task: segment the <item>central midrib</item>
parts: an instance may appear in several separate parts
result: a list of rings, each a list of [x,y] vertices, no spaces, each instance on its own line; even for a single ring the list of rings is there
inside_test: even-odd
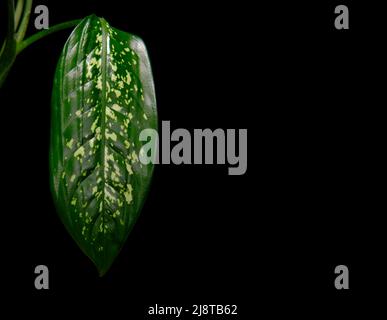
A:
[[[106,180],[105,159],[106,137],[106,118],[107,86],[106,82],[107,66],[107,38],[109,35],[106,29],[106,23],[104,19],[100,18],[101,25],[102,39],[101,46],[102,44],[101,53],[101,59],[102,93],[101,102],[102,106],[101,111],[101,153],[102,151],[101,160],[101,168],[103,173],[102,176],[102,202],[103,200],[101,216],[102,220],[102,226],[104,227],[105,200],[105,188]]]

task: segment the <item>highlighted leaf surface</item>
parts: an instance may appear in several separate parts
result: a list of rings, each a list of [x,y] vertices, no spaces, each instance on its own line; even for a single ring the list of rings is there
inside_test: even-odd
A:
[[[124,243],[138,216],[146,196],[153,170],[153,164],[145,165],[139,162],[139,153],[144,142],[139,141],[140,132],[146,128],[157,129],[157,116],[153,81],[148,56],[143,42],[137,37],[113,28],[103,19],[93,16],[84,19],[74,30],[65,45],[56,70],[53,92],[50,157],[51,184],[54,200],[60,217],[68,231],[83,251],[96,265],[101,275],[108,270]]]

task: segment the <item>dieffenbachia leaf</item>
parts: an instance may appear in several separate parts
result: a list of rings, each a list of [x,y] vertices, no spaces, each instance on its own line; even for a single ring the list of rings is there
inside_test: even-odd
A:
[[[153,171],[153,164],[145,165],[139,161],[140,148],[146,143],[139,140],[140,132],[146,128],[157,129],[157,118],[154,86],[148,56],[143,42],[136,36],[114,29],[103,19],[93,15],[86,18],[77,26],[67,41],[60,58],[56,71],[53,90],[50,159],[51,184],[54,201],[61,219],[69,232],[82,250],[95,263],[101,275],[108,270],[124,243],[138,216],[145,199]]]

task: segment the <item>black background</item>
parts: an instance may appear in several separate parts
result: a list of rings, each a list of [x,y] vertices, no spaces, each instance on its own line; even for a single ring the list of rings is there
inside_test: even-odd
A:
[[[120,1],[39,1],[50,9],[50,25],[95,13],[106,18],[112,26],[139,35],[147,45],[153,68],[158,104],[159,120],[170,120],[173,128],[248,128],[248,170],[244,176],[227,176],[227,166],[160,165],[156,169],[150,193],[141,215],[124,248],[111,269],[103,278],[99,278],[93,265],[81,252],[62,226],[55,212],[49,189],[48,154],[51,88],[57,59],[69,34],[68,30],[46,38],[22,52],[0,93],[2,150],[1,154],[2,180],[2,274],[5,280],[2,288],[14,301],[33,302],[32,314],[56,316],[46,311],[48,306],[54,306],[56,311],[73,313],[74,305],[90,317],[107,313],[130,319],[143,319],[147,307],[156,303],[172,305],[213,304],[239,304],[240,319],[258,318],[266,310],[275,318],[280,314],[312,317],[316,314],[333,317],[361,307],[363,296],[370,296],[385,281],[382,244],[385,239],[380,221],[383,178],[380,163],[384,145],[377,142],[381,135],[381,95],[385,90],[385,74],[382,70],[385,58],[383,22],[377,18],[380,8],[371,3],[331,2],[292,2],[253,3],[241,1],[231,3],[194,1],[161,3]],[[348,4],[350,11],[350,30],[339,31],[334,28],[334,7],[339,4]],[[34,267],[40,264],[48,265],[50,272],[50,291],[37,291],[34,287]],[[348,265],[350,272],[350,291],[334,289],[334,267],[340,264]],[[4,10],[1,6],[0,24],[5,25]],[[29,34],[35,33],[32,14]]]

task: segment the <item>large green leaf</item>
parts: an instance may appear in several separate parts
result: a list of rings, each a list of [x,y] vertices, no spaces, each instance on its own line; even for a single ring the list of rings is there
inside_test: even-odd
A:
[[[60,58],[56,71],[53,92],[50,157],[51,184],[54,201],[61,219],[69,232],[82,250],[96,265],[101,275],[108,270],[124,243],[138,216],[146,196],[153,170],[153,164],[145,165],[139,162],[139,152],[144,142],[139,141],[139,133],[146,128],[158,129],[154,88],[150,65],[144,44],[138,37],[112,28],[106,21],[93,15],[84,19],[75,29],[67,41]]]

